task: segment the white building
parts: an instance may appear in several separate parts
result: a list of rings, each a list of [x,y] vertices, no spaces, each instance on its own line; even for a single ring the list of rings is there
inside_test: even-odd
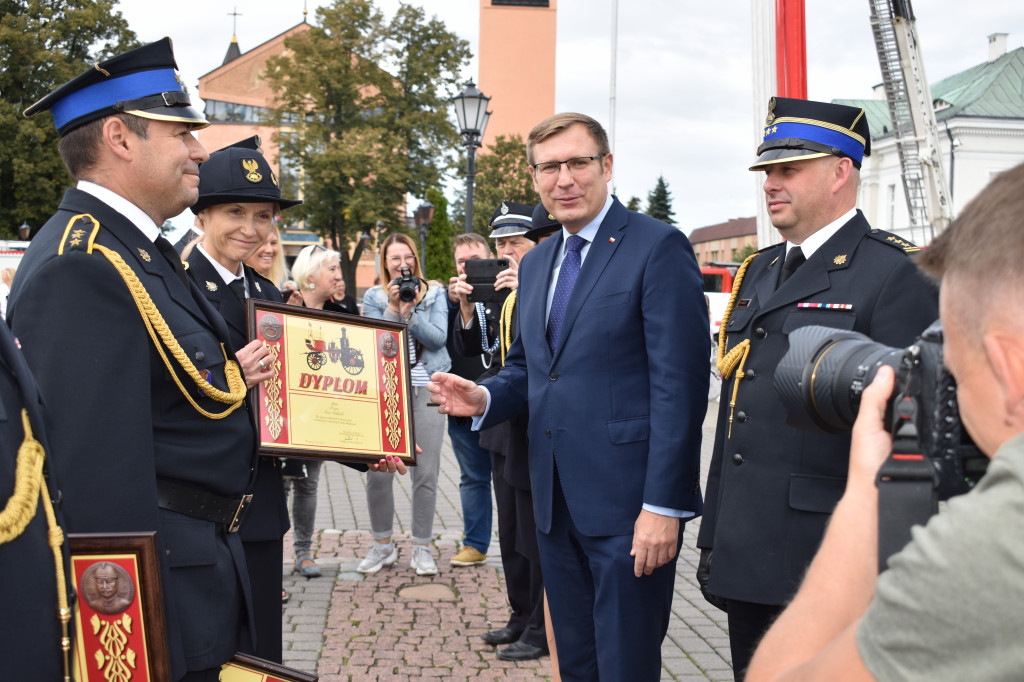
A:
[[[989,39],[989,58],[986,62],[931,84],[931,90],[940,137],[942,166],[947,183],[954,218],[994,175],[1024,161],[1024,47],[1006,53],[1006,34],[993,34]],[[873,227],[893,232],[918,244],[927,244],[934,235],[911,229],[894,135],[883,88],[880,84],[876,88],[879,98],[874,100],[834,100],[838,103],[864,107],[868,118],[872,141],[872,155],[864,158],[858,204]]]

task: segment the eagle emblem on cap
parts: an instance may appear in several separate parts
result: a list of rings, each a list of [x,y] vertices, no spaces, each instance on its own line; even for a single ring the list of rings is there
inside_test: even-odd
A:
[[[249,181],[253,183],[258,183],[262,181],[263,177],[258,171],[259,166],[256,159],[243,159],[241,162],[244,169],[248,171],[245,177]]]
[[[502,202],[501,206],[500,211],[502,215],[507,215],[509,211],[509,209],[505,202]]]
[[[776,99],[774,96],[770,98],[769,105],[769,111],[767,116],[765,126],[771,126],[775,120],[774,109],[776,105]]]

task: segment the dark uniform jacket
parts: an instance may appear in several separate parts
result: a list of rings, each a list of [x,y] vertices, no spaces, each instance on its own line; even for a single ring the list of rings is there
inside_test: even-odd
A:
[[[175,680],[188,670],[218,667],[239,649],[245,625],[251,625],[247,576],[240,538],[220,524],[159,508],[157,493],[157,477],[228,498],[239,498],[249,488],[255,462],[255,432],[244,406],[217,420],[203,415],[184,397],[186,392],[204,411],[224,413],[226,406],[206,396],[171,357],[170,370],[157,351],[124,279],[102,253],[86,251],[93,240],[119,254],[143,286],[187,358],[214,387],[226,391],[225,362],[233,357],[226,323],[195,288],[183,283],[173,265],[137,227],[106,204],[78,189],[68,190],[57,213],[42,227],[25,255],[14,284],[8,318],[40,386],[51,428],[52,463],[63,486],[63,507],[69,532],[157,531],[169,651]]]
[[[723,381],[714,450],[707,483],[704,513],[697,546],[712,549],[709,591],[720,597],[777,606],[791,598],[818,548],[831,513],[844,491],[848,467],[849,435],[830,435],[799,430],[785,425],[786,413],[773,386],[773,372],[788,348],[788,334],[801,326],[820,325],[860,332],[885,345],[906,347],[938,316],[936,291],[920,274],[906,254],[917,248],[886,232],[871,229],[860,211],[828,240],[777,290],[776,285],[785,256],[785,243],[760,251],[748,266],[726,328],[728,350],[748,338],[751,344],[736,398],[731,437],[729,431],[730,402],[737,381],[736,374]],[[799,303],[836,303],[845,307],[831,309],[799,307]]]
[[[51,681],[63,679],[64,659],[61,647],[62,630],[58,620],[58,587],[54,554],[48,543],[48,525],[39,489],[33,489],[31,495],[37,506],[27,526],[8,541],[0,540],[0,602],[7,627],[0,641],[0,659],[4,661],[4,679]],[[0,510],[14,511],[7,507],[15,491],[18,451],[25,438],[21,410],[27,409],[33,437],[41,443],[48,458],[50,454],[45,432],[39,391],[8,329],[0,322]],[[46,463],[43,493],[53,500],[60,498],[50,466]],[[61,545],[65,576],[65,594],[72,595],[66,541]],[[69,623],[68,632],[73,637],[73,623]]]
[[[529,422],[529,411],[524,409],[513,417],[492,427],[480,431],[480,446],[505,456],[502,478],[511,486],[520,490],[531,490],[529,470],[529,442],[527,437]],[[481,331],[478,317],[474,317],[470,327],[466,329],[460,329],[454,337],[454,347],[457,352],[468,355],[481,352]],[[488,342],[492,343],[498,338],[500,309],[497,314],[486,318],[487,324]],[[518,300],[512,304],[509,338],[514,340],[518,335]],[[492,368],[476,380],[488,378],[498,373],[501,368],[501,357],[494,358]],[[492,310],[501,305],[492,303]]]
[[[259,457],[257,480],[252,490],[253,499],[239,530],[243,542],[280,540],[289,528],[289,519],[282,478],[274,458]],[[247,304],[240,301],[224,282],[221,276],[205,256],[196,249],[192,250],[187,260],[189,276],[210,303],[222,316],[227,323],[232,351],[248,345]],[[243,265],[250,298],[280,303],[282,294],[269,280],[259,275],[249,266]],[[250,402],[256,394],[250,391]],[[250,415],[254,409],[249,405]]]

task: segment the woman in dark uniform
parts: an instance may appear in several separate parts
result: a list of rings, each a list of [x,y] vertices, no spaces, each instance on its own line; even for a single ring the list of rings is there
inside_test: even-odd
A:
[[[231,335],[232,347],[250,389],[273,376],[272,358],[267,348],[258,339],[249,343],[246,322],[246,297],[281,302],[281,295],[275,284],[244,264],[274,232],[275,221],[280,211],[302,202],[282,198],[276,175],[259,150],[259,137],[253,137],[212,153],[200,169],[199,199],[192,209],[195,214],[195,226],[203,233],[186,256],[188,274],[226,321]],[[253,614],[256,627],[256,656],[280,664],[282,657],[282,571],[283,537],[289,526],[282,477],[275,458],[259,456],[255,481],[251,488],[253,498],[239,531],[243,543],[253,599]],[[374,469],[404,472],[404,465],[394,459],[390,464],[382,460]],[[252,411],[251,393],[246,407]]]

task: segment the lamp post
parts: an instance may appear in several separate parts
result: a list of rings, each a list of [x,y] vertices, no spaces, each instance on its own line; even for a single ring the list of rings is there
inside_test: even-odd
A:
[[[475,160],[476,148],[482,146],[482,140],[491,112],[486,110],[490,99],[477,89],[471,79],[462,92],[452,100],[461,134],[465,143],[467,156],[466,181],[466,210],[465,233],[472,232],[474,188],[474,180],[476,172]]]
[[[426,271],[426,255],[428,231],[434,214],[435,208],[429,201],[425,201],[414,211],[414,219],[419,231],[421,246],[420,254],[421,264],[424,271],[424,278]]]
[[[26,220],[19,227],[19,235],[22,240],[28,240],[30,236],[31,229]]]

